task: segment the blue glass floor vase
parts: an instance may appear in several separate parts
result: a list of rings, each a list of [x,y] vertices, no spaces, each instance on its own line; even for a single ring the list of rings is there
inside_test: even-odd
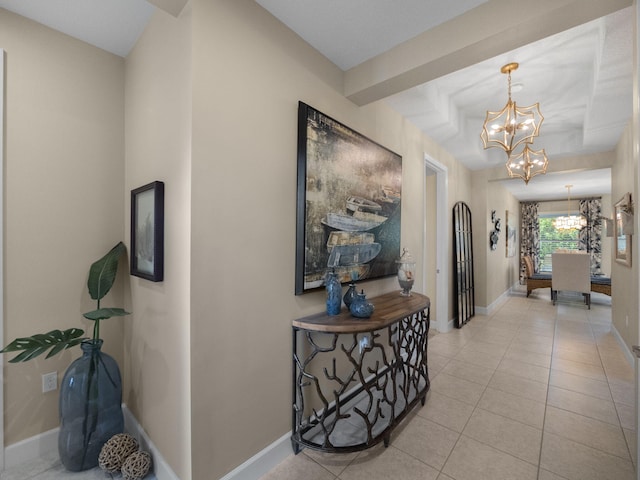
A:
[[[95,341],[91,340],[81,343],[83,355],[71,364],[64,375],[60,391],[59,408],[61,424],[58,443],[60,459],[67,470],[80,471],[89,469],[98,465],[98,457],[103,445],[114,435],[124,431],[124,422],[121,404],[122,400],[122,384],[120,372],[117,364],[111,356],[101,352],[102,340]]]

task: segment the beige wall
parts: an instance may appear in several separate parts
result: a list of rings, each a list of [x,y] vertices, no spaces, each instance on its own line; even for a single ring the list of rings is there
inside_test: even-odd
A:
[[[408,123],[380,103],[359,109],[340,94],[340,72],[252,1],[211,2],[193,1],[194,90],[193,125],[191,325],[193,478],[219,478],[291,430],[291,320],[323,309],[324,292],[294,296],[296,188],[296,136],[297,104],[300,99],[403,156],[403,185],[402,244],[410,249],[422,265],[424,202],[424,152],[450,167],[450,199],[469,191],[468,182],[453,160]],[[399,288],[395,277],[364,284],[369,296]],[[423,292],[422,280],[414,288]]]
[[[5,314],[4,337],[7,343],[17,337],[74,327],[84,328],[90,335],[93,325],[82,319],[81,313],[96,308],[85,289],[89,266],[123,238],[123,165],[124,131],[122,124],[124,99],[123,81],[124,63],[122,59],[18,16],[0,9],[0,48],[6,49],[5,226]],[[4,364],[5,445],[9,445],[58,426],[58,392],[41,393],[41,374],[57,370],[60,379],[70,361],[80,356],[80,348],[75,348],[51,359],[40,358],[25,364]],[[101,333],[105,341],[104,349],[122,365],[122,319],[111,319],[102,323]],[[114,298],[103,302],[103,306],[123,306],[122,293],[127,265],[121,263],[120,279],[114,288]]]
[[[493,173],[489,171],[474,171],[472,177],[472,187],[473,199],[471,207],[473,218],[474,264],[475,282],[475,303],[478,308],[489,308],[506,292],[518,282],[519,240],[519,221],[520,213],[519,204],[515,197],[498,182],[493,181]],[[507,210],[511,215],[510,223],[517,229],[515,252],[513,257],[507,257],[506,252],[507,220]],[[496,218],[500,219],[501,229],[498,235],[498,242],[495,250],[490,249],[490,234],[496,228],[491,220],[491,214],[494,209],[496,213]]]
[[[612,316],[614,325],[630,350],[632,345],[636,345],[638,340],[638,302],[637,298],[638,286],[638,252],[632,250],[632,268],[613,260],[611,265],[612,287]],[[616,160],[612,170],[612,193],[611,197],[614,204],[627,192],[632,192],[632,199],[637,197],[637,192],[635,191],[636,167],[633,155],[633,141],[631,122],[624,131],[616,151]],[[634,231],[638,232],[637,224]],[[638,217],[636,212],[636,223]]]
[[[496,250],[492,251],[489,248],[489,238],[486,234],[484,243],[488,258],[485,272],[487,288],[486,306],[490,306],[519,281],[519,233],[520,218],[519,203],[512,194],[501,185],[487,183],[488,191],[488,206],[485,216],[485,221],[490,222],[490,216],[491,210],[496,210],[496,215],[501,221],[501,229]],[[507,210],[509,214],[509,222],[512,228],[516,228],[516,241],[513,256],[507,258]]]
[[[475,289],[474,294],[475,306],[484,308],[488,306],[487,295],[487,278],[485,273],[487,269],[487,263],[489,259],[489,237],[492,226],[491,223],[491,212],[488,208],[488,198],[487,177],[486,172],[474,172],[472,183],[472,200],[469,205],[472,214],[473,242],[473,251],[474,281]],[[498,216],[502,217],[498,209]]]
[[[131,307],[133,314],[125,326],[125,377],[124,400],[179,478],[190,479],[190,347],[189,343],[190,321],[190,298],[191,158],[191,16],[188,6],[178,19],[158,9],[126,61],[126,95],[125,124],[126,129],[125,206],[121,212],[122,218],[128,219],[130,210],[130,190],[156,180],[165,182],[164,282],[155,283],[131,276]],[[130,228],[128,223],[125,236],[129,244]]]

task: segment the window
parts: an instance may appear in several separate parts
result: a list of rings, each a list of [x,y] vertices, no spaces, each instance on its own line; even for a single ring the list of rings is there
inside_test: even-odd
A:
[[[556,229],[553,225],[554,220],[558,217],[564,215],[552,214],[548,214],[539,216],[540,246],[540,271],[549,272],[552,270],[552,258],[551,254],[557,249],[578,250],[578,238],[579,230],[561,231]]]

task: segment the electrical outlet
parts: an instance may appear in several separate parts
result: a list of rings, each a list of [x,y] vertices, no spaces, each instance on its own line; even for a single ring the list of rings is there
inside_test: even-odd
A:
[[[370,346],[370,344],[369,335],[364,335],[359,341],[359,352],[362,353],[364,349]]]
[[[42,392],[45,393],[51,391],[57,390],[58,387],[57,372],[50,372],[52,373],[42,374]]]

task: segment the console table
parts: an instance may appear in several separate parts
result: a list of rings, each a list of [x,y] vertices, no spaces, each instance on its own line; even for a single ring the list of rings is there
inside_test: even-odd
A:
[[[412,292],[411,296],[405,298],[396,291],[369,300],[376,306],[373,315],[367,319],[354,318],[344,307],[338,316],[330,316],[320,313],[292,321],[293,347],[293,377],[292,446],[296,455],[305,447],[328,452],[351,452],[366,449],[382,441],[388,447],[391,432],[419,401],[424,405],[430,384],[427,365],[427,343],[430,301],[428,297]]]

